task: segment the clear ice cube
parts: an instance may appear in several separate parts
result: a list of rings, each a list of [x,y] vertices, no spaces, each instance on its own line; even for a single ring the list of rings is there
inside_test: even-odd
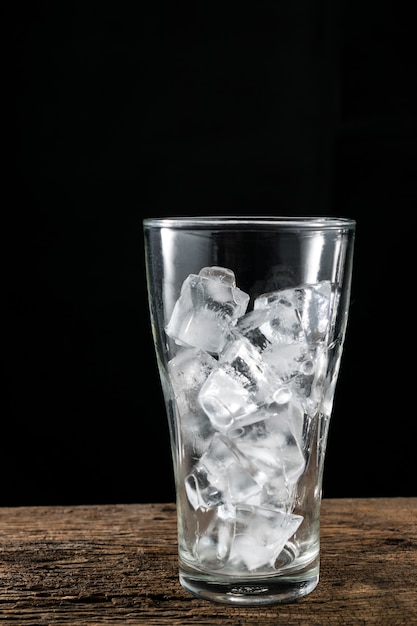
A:
[[[273,570],[277,559],[288,541],[296,531],[304,518],[294,514],[288,514],[268,508],[242,504],[236,506],[236,521],[234,539],[231,547],[228,565],[236,572],[246,570],[251,572],[260,568],[264,569],[268,567]]]
[[[168,369],[175,396],[176,401],[179,406],[181,413],[189,412],[195,413],[200,411],[200,406],[198,400],[198,394],[202,386],[214,368],[217,367],[217,360],[206,352],[196,348],[184,348],[178,352],[176,356],[168,362]]]
[[[264,324],[259,325],[260,330],[270,342],[289,343],[300,342],[309,344],[324,340],[328,329],[331,292],[331,285],[329,281],[323,281],[314,285],[306,285],[261,295],[255,299],[254,310],[265,309],[269,312]]]
[[[235,510],[233,506],[229,505],[221,505],[214,509],[206,513],[200,518],[199,531],[194,549],[194,556],[201,565],[212,570],[224,568],[230,556],[230,551],[234,540],[236,521]]]
[[[205,514],[200,523],[194,550],[194,555],[201,565],[212,570],[217,570],[221,569],[226,572],[243,574],[261,570],[266,573],[273,573],[277,559],[288,541],[295,533],[303,520],[302,516],[275,510],[270,508],[244,504],[222,505]]]
[[[206,352],[195,348],[182,348],[168,364],[168,369],[178,411],[182,445],[190,446],[194,453],[201,454],[207,446],[214,431],[210,421],[198,402],[198,394],[201,387],[217,364],[217,360]]]
[[[291,403],[284,407],[277,405],[259,411],[255,413],[260,419],[247,426],[229,431],[228,436],[233,442],[235,448],[250,468],[251,474],[262,489],[255,503],[272,505],[276,508],[288,510],[292,505],[292,497],[298,480],[305,468],[305,459],[303,451],[304,412],[299,404]]]
[[[262,489],[250,473],[250,464],[230,440],[216,432],[212,439],[210,445],[193,470],[185,479],[186,490],[188,499],[193,508],[205,511],[224,503],[233,503],[245,500],[252,497]]]
[[[187,277],[182,286],[180,296],[175,305],[170,319],[166,328],[167,335],[173,338],[177,344],[189,347],[196,347],[214,354],[217,354],[222,351],[228,339],[232,323],[244,314],[248,306],[249,296],[236,286],[234,273],[230,269],[213,266],[202,268],[198,275],[192,274]]]
[[[212,372],[203,385],[199,394],[199,402],[211,421],[214,427],[221,430],[229,428],[240,418],[244,418],[264,404],[270,402],[277,387],[276,379],[269,370],[268,365],[264,363],[258,350],[245,338],[241,337],[229,343],[219,359],[218,367]]]

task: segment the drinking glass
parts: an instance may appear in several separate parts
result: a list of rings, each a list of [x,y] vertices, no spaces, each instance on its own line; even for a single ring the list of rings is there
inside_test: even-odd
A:
[[[319,582],[320,544],[320,516],[323,470],[329,424],[346,332],[350,295],[355,229],[355,220],[340,217],[201,217],[148,218],[143,221],[150,317],[158,367],[169,426],[177,509],[179,583],[193,595],[216,602],[251,606],[293,601],[312,592]]]

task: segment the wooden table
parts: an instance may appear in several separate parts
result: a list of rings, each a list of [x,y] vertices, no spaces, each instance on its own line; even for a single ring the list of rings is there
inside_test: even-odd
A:
[[[318,587],[308,596],[295,603],[258,608],[230,607],[198,599],[183,590],[178,581],[175,506],[171,504],[106,505],[0,508],[0,621],[12,626],[69,624],[75,626],[116,624],[133,625],[233,625],[246,626],[278,625],[338,626],[372,624],[388,626],[417,624],[417,498],[324,499],[322,507],[322,549],[321,577]]]

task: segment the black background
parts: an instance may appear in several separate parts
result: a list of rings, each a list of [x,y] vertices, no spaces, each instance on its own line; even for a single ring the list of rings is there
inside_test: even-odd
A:
[[[3,24],[11,41],[7,63],[11,81],[4,100],[12,105],[3,125],[11,132],[10,148],[5,148],[3,211],[3,329],[4,393],[0,465],[0,505],[170,501],[174,496],[167,425],[150,334],[146,294],[141,221],[144,217],[183,214],[300,214],[341,215],[357,219],[357,238],[350,318],[330,432],[324,479],[324,497],[416,496],[414,345],[413,225],[416,206],[416,125],[414,23],[400,2],[377,2],[300,0],[294,3],[193,2],[189,7],[172,3],[33,3],[13,9]]]

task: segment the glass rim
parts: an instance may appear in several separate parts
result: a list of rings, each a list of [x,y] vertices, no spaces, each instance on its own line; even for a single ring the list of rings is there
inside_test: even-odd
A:
[[[248,216],[226,215],[214,215],[212,216],[205,215],[201,216],[148,217],[143,219],[143,224],[144,228],[150,228],[154,227],[161,228],[185,229],[196,228],[217,227],[222,229],[227,227],[240,228],[268,227],[275,226],[289,230],[294,229],[323,229],[328,230],[345,228],[354,230],[356,226],[356,220],[348,217],[320,216]]]

